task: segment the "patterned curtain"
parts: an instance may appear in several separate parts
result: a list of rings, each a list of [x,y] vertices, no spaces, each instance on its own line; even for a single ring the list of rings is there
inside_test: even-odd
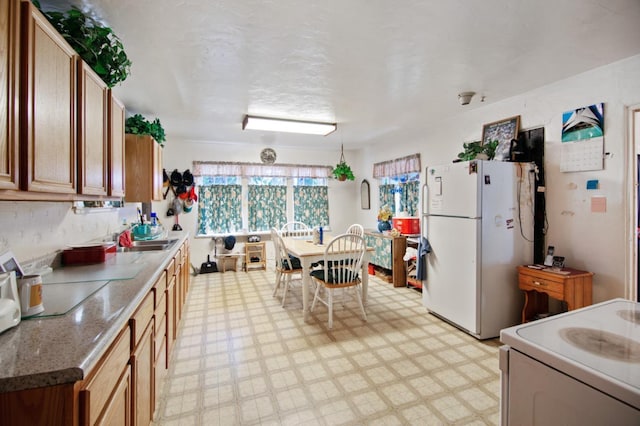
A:
[[[400,185],[402,189],[400,200],[400,207],[401,211],[407,212],[409,216],[418,216],[419,195],[420,183],[419,181],[411,181]]]
[[[321,226],[325,227],[329,225],[328,186],[294,186],[294,220],[302,222],[311,227],[316,227]]]
[[[257,231],[268,231],[272,227],[279,228],[287,222],[286,217],[286,203],[287,187],[274,185],[248,185],[248,227],[250,232]]]
[[[395,212],[395,203],[394,194],[395,184],[381,184],[379,187],[379,204],[378,208],[380,209],[384,204],[388,205],[392,212]]]
[[[234,232],[242,228],[241,199],[241,185],[212,185],[208,186],[199,186],[198,211],[198,235],[206,235],[216,233]]]

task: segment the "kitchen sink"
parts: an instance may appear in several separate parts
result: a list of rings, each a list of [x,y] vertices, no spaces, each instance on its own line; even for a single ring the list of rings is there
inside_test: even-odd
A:
[[[134,241],[132,247],[118,247],[118,252],[130,252],[153,251],[157,251],[170,249],[179,239],[164,239],[162,240],[154,240],[138,241]]]

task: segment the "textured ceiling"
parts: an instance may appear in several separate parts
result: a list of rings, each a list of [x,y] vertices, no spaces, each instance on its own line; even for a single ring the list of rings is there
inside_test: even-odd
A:
[[[90,12],[115,30],[133,63],[131,76],[114,90],[130,112],[160,118],[169,139],[248,143],[257,145],[338,147],[343,140],[347,149],[358,149],[401,128],[427,126],[445,116],[478,107],[483,94],[487,104],[640,53],[640,0],[401,0],[397,1],[375,0],[134,0],[41,0],[44,9],[66,9],[70,3]],[[308,136],[241,130],[242,117],[246,114],[335,122],[339,130],[330,136]],[[460,106],[456,94],[469,90],[477,92],[470,105]]]

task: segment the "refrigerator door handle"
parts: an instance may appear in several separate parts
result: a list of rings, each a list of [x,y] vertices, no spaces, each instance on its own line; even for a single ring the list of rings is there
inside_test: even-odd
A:
[[[422,187],[422,214],[425,215],[429,214],[428,209],[428,202],[429,188],[427,184],[425,183]]]

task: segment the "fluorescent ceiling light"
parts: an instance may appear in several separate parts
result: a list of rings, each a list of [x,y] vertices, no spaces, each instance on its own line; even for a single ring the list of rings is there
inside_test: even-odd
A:
[[[242,129],[274,131],[295,133],[321,135],[327,135],[335,131],[337,127],[336,123],[309,122],[305,121],[290,120],[269,118],[250,116],[246,115],[244,119]]]

